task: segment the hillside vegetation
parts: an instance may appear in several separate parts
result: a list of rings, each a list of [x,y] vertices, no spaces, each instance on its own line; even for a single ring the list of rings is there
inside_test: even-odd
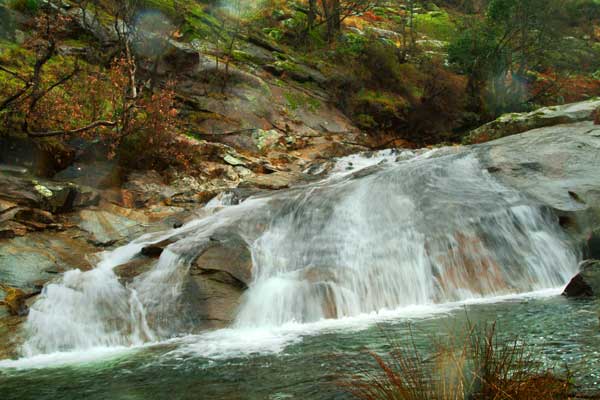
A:
[[[334,142],[373,148],[396,146],[410,147],[459,142],[468,131],[503,114],[586,99],[600,94],[600,3],[596,0],[459,0],[420,1],[412,0],[288,0],[240,1],[129,0],[123,3],[109,0],[9,0],[0,5],[0,136],[52,154],[54,173],[72,162],[82,140],[95,143],[94,154],[116,159],[127,168],[199,170],[198,161],[211,157],[194,146],[199,141],[223,143],[247,154],[269,153],[270,163],[285,162],[288,156],[301,158]],[[250,135],[254,146],[246,146]]]

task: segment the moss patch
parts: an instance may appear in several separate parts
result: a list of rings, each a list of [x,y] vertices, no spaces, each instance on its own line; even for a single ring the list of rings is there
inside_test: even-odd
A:
[[[320,108],[322,104],[319,100],[304,94],[296,92],[286,92],[283,94],[289,106],[292,111],[296,111],[301,108],[303,108],[309,111],[314,113]]]
[[[418,32],[436,40],[448,41],[457,35],[457,28],[448,13],[441,11],[433,11],[423,14],[416,15],[415,20],[416,28]]]

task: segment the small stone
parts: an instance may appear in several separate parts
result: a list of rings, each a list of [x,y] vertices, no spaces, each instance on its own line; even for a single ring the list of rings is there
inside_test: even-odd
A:
[[[245,163],[239,159],[228,154],[223,157],[223,160],[230,165],[235,166],[233,167],[240,166],[245,166]]]

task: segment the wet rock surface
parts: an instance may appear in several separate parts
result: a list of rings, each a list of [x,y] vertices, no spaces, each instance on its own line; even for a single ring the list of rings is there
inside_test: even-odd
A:
[[[240,303],[242,295],[252,279],[252,257],[247,244],[243,239],[235,235],[219,235],[211,239],[211,241],[192,264],[190,271],[190,278],[186,284],[185,295],[194,300],[196,317],[206,327],[224,327],[233,321]]]
[[[580,267],[581,271],[568,284],[563,293],[564,296],[577,298],[578,297],[593,297],[600,298],[600,260],[587,260],[582,263]]]
[[[561,220],[562,225],[575,239],[582,249],[594,230],[600,227],[600,160],[597,156],[600,146],[600,127],[590,122],[581,122],[576,124],[560,125],[537,129],[522,134],[510,136],[491,142],[476,146],[473,149],[488,172],[505,184],[522,192],[539,202],[541,206],[550,207]]]
[[[124,283],[131,283],[135,278],[144,273],[150,271],[157,261],[147,257],[139,257],[119,266],[115,267],[113,271],[120,279]]]
[[[589,101],[542,108],[529,113],[519,113],[507,114],[502,116],[496,120],[477,128],[468,135],[465,140],[466,144],[479,143],[540,128],[562,124],[570,124],[585,121],[594,121],[594,113],[600,105],[600,100],[594,99]]]
[[[128,242],[144,233],[172,229],[194,219],[198,209],[216,196],[215,204],[238,204],[248,197],[274,190],[284,190],[319,176],[334,167],[323,160],[311,164],[308,157],[275,149],[279,142],[269,144],[266,136],[264,143],[270,156],[238,152],[226,144],[195,144],[205,158],[203,171],[196,177],[174,174],[169,181],[154,171],[128,173],[120,186],[107,188],[91,181],[70,181],[36,180],[20,172],[0,175],[0,183],[8,189],[0,193],[0,281],[26,296],[33,295],[26,301],[31,302],[45,283],[74,268],[86,270],[95,265],[98,253]],[[600,127],[590,122],[547,127],[507,137],[478,146],[442,149],[431,157],[461,152],[471,152],[479,159],[482,169],[510,187],[515,188],[554,213],[577,245],[587,243],[588,254],[598,254],[597,235],[600,222],[600,160],[596,156],[600,146]],[[192,263],[183,288],[182,307],[200,329],[223,327],[234,321],[244,292],[252,282],[252,256],[246,240],[230,232],[216,233]],[[170,240],[143,248],[139,256],[113,270],[123,284],[133,283],[138,276],[152,270]],[[13,336],[23,318],[8,315],[27,311],[18,307],[0,307],[0,335]],[[586,267],[574,283],[575,293],[596,293],[594,278],[583,276],[592,270]],[[337,151],[335,143],[320,147],[322,159],[343,154],[349,147],[343,146]],[[362,179],[377,170],[378,166],[360,171],[348,179]],[[5,345],[4,354],[13,352]],[[95,187],[84,185],[92,182]]]

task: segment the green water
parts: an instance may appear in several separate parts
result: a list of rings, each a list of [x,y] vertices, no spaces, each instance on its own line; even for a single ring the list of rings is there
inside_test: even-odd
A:
[[[295,342],[283,347],[282,351],[229,356],[219,355],[219,348],[212,350],[210,359],[191,349],[203,338],[193,337],[120,353],[93,361],[34,369],[0,368],[0,399],[204,399],[226,400],[245,399],[346,399],[351,398],[335,382],[370,363],[364,348],[384,353],[389,347],[384,335],[392,335],[406,338],[411,328],[418,346],[426,352],[430,335],[448,332],[463,326],[467,317],[474,322],[497,320],[501,334],[511,337],[517,335],[533,346],[538,356],[546,365],[561,368],[565,365],[570,369],[580,390],[589,391],[600,391],[600,328],[597,311],[600,307],[599,301],[575,301],[556,296],[542,298],[513,300],[494,303],[464,306],[435,315],[399,319],[373,324],[314,330],[295,338]],[[227,353],[228,342],[225,338],[220,343]],[[244,338],[252,345],[253,338]]]

